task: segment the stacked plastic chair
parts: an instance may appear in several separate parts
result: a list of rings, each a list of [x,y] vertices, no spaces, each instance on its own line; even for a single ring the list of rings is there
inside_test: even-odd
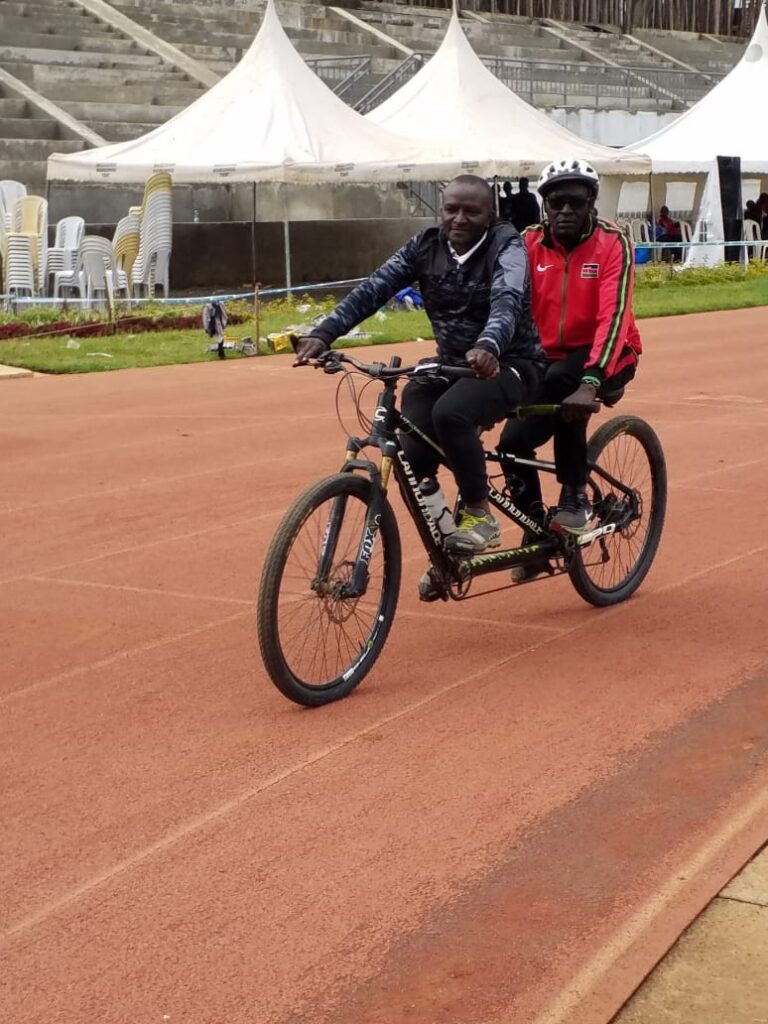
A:
[[[130,295],[133,269],[139,251],[140,241],[141,215],[141,207],[131,207],[128,214],[118,222],[112,242],[116,261],[118,288],[124,290]]]
[[[84,219],[76,215],[61,219],[57,224],[54,245],[48,249],[46,269],[47,282],[58,272],[63,271],[73,272],[81,239],[84,233]]]
[[[6,293],[18,295],[23,293],[33,295],[44,291],[46,271],[47,245],[47,202],[43,197],[26,195],[17,199],[13,207],[10,231],[5,232],[2,244],[2,253]]]
[[[156,284],[161,284],[166,298],[169,290],[169,268],[172,243],[172,212],[171,195],[172,183],[170,174],[166,172],[156,172],[146,182],[141,210],[141,220],[139,250],[132,269],[131,284],[133,293],[137,295],[144,292],[149,296],[154,296]]]
[[[3,240],[2,260],[4,271],[4,289],[7,295],[17,297],[26,296],[33,297],[37,291],[36,285],[35,266],[33,258],[33,243],[30,237],[13,233],[6,233]]]
[[[31,251],[35,284],[35,290],[42,293],[45,289],[48,242],[48,204],[45,198],[34,195],[26,195],[16,200],[13,208],[11,233],[7,236],[9,246],[16,235],[29,238]]]
[[[14,180],[7,179],[5,180],[0,180],[0,227],[4,227],[6,231],[11,230],[12,224],[12,215],[15,202],[20,198],[26,196],[27,192],[26,186],[19,182]]]
[[[86,236],[81,239],[75,266],[72,272],[58,271],[54,277],[54,297],[59,299],[63,290],[76,291],[80,298],[84,299],[87,308],[96,300],[103,298],[113,305],[115,293],[121,291],[127,292],[127,288],[120,286],[113,246],[109,239],[98,236]]]

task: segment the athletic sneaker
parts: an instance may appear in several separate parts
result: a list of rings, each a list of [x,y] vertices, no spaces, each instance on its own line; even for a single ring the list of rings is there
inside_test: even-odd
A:
[[[593,514],[593,510],[585,488],[578,488],[563,484],[558,505],[558,511],[551,521],[551,527],[572,533],[580,533],[585,530]]]
[[[442,597],[443,591],[432,577],[432,566],[430,563],[418,583],[418,591],[419,599],[424,602],[429,603],[439,600]]]
[[[481,553],[488,547],[499,547],[501,534],[499,524],[493,515],[483,509],[473,509],[466,507],[461,510],[456,530],[445,539],[445,547],[452,552],[459,554],[472,555]]]

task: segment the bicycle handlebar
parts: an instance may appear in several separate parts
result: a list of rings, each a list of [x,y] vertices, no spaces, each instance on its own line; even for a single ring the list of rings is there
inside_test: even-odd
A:
[[[441,378],[448,379],[475,378],[476,374],[473,368],[441,364],[435,360],[406,367],[386,365],[378,362],[367,364],[336,350],[329,350],[307,364],[331,374],[342,372],[344,362],[374,379],[391,380],[400,377],[435,379]],[[519,406],[513,414],[521,421],[540,416],[558,416],[561,411],[561,404],[535,404]],[[595,400],[590,411],[596,412],[601,409],[602,403]]]
[[[337,350],[330,350],[317,357],[314,361],[307,364],[331,374],[342,371],[342,364],[347,363],[359,371],[375,379],[388,380],[404,377],[415,379],[419,377],[434,379],[440,377],[451,379],[470,378],[476,377],[475,371],[469,367],[452,366],[441,364],[435,360],[405,367],[388,365],[377,362],[367,364]]]

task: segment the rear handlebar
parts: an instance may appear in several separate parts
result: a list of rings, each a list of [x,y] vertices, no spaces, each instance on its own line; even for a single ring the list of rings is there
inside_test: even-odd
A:
[[[438,379],[451,380],[477,377],[472,367],[441,364],[436,360],[429,360],[410,366],[402,367],[398,356],[393,357],[389,365],[379,362],[365,363],[343,352],[335,350],[329,350],[305,365],[313,366],[329,374],[343,372],[345,363],[374,379],[389,380],[400,378],[434,380]],[[524,420],[541,416],[558,416],[562,407],[558,404],[534,404],[520,406],[513,412],[517,419]],[[602,408],[602,403],[595,401],[590,411],[597,412]]]

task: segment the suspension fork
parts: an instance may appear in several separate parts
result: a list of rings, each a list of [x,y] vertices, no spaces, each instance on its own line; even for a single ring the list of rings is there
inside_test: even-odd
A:
[[[345,473],[363,470],[371,477],[372,497],[367,507],[365,520],[354,560],[351,579],[343,588],[343,597],[354,598],[362,596],[366,591],[369,579],[369,566],[380,528],[386,494],[386,488],[392,468],[392,460],[397,447],[394,441],[381,443],[382,457],[381,469],[369,460],[357,458],[364,443],[355,438],[349,438],[346,456],[341,471]],[[321,580],[327,579],[333,567],[342,526],[348,505],[348,495],[338,495],[333,502],[321,546],[317,578]]]

